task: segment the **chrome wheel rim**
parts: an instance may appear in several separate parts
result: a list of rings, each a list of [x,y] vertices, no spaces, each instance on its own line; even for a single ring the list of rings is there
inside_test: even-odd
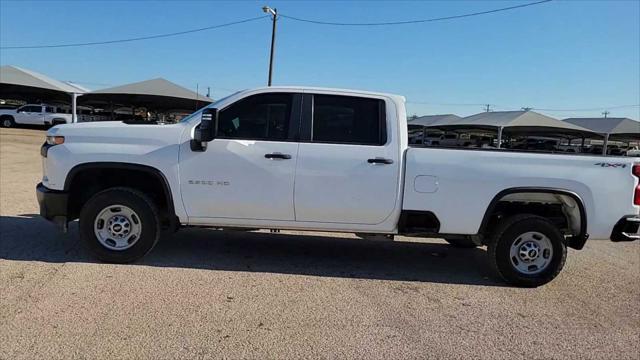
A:
[[[524,233],[517,237],[511,246],[510,251],[510,259],[511,263],[516,270],[522,274],[531,275],[537,274],[545,270],[549,265],[553,257],[553,248],[551,240],[545,235],[539,232],[532,231]]]
[[[140,218],[135,211],[128,207],[123,205],[110,205],[100,211],[94,222],[94,232],[97,239],[101,245],[110,250],[121,251],[131,248],[139,240],[142,229],[142,224]]]

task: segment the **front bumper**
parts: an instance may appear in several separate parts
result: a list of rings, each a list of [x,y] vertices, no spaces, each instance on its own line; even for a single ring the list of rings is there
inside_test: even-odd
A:
[[[67,192],[48,189],[40,182],[36,187],[36,192],[40,210],[40,215],[46,219],[62,226],[62,229],[66,231],[67,221],[68,198],[69,196]]]
[[[614,228],[610,239],[615,242],[631,241],[640,240],[640,216],[628,216],[623,218],[616,224]]]

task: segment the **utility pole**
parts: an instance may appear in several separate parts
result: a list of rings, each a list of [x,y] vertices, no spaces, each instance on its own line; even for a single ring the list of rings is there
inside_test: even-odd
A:
[[[485,112],[490,112],[491,110],[491,104],[486,104],[485,107]]]
[[[607,117],[610,113],[611,112],[604,110],[606,111],[602,112],[602,115],[604,115],[604,118],[608,118]]]
[[[207,89],[207,93],[206,95],[209,99],[210,97],[210,88],[208,85]]]
[[[265,13],[271,14],[272,18],[272,30],[271,45],[270,52],[269,69],[268,82],[268,86],[272,86],[273,63],[274,52],[275,40],[276,29],[277,15],[277,9],[272,9],[265,5],[262,9]]]

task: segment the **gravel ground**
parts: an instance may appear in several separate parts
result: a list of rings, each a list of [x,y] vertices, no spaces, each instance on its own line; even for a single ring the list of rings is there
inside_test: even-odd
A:
[[[304,237],[292,231],[274,235],[266,232],[226,232],[191,228],[163,241],[144,260],[132,265],[99,264],[90,258],[78,240],[77,225],[73,224],[68,235],[61,235],[54,226],[38,217],[34,189],[42,174],[38,149],[44,136],[42,130],[0,128],[0,359],[63,358],[360,358],[383,359],[416,358],[560,358],[640,359],[640,243],[588,242],[584,251],[570,251],[565,269],[554,282],[538,289],[507,288],[490,273],[484,257],[485,249],[457,250],[436,239],[419,240],[398,237],[396,242],[359,241],[347,234],[314,234]]]

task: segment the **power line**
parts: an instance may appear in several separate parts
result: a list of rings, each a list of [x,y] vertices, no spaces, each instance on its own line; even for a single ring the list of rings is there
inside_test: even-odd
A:
[[[153,35],[140,37],[103,41],[64,44],[42,45],[16,46],[8,46],[0,47],[0,49],[6,50],[13,49],[33,49],[52,48],[75,47],[101,45],[119,43],[129,42],[154,39],[163,38],[205,31],[230,26],[249,22],[269,17],[266,15],[227,23],[177,32]]]
[[[269,15],[265,15],[222,24],[176,32],[113,40],[78,43],[43,45],[9,46],[0,46],[0,49],[6,50],[19,49],[38,49],[53,48],[76,47],[102,45],[129,42],[162,38],[177,36],[220,28],[249,22],[269,17]],[[374,26],[397,25],[419,23],[431,22],[455,19],[494,13],[504,11],[536,5],[552,1],[553,0],[544,0],[535,2],[479,12],[450,16],[445,17],[415,20],[391,22],[367,23],[344,23],[319,21],[300,18],[283,14],[279,14],[279,16],[298,21],[324,25],[355,26]]]
[[[496,9],[478,12],[442,17],[425,19],[401,21],[389,22],[356,23],[350,23],[334,22],[314,20],[307,19],[291,16],[284,14],[279,14],[279,16],[297,21],[322,25],[347,26],[381,26],[400,25],[420,23],[432,22],[456,19],[488,14],[511,10],[542,4],[553,0],[543,0],[540,1]]]

